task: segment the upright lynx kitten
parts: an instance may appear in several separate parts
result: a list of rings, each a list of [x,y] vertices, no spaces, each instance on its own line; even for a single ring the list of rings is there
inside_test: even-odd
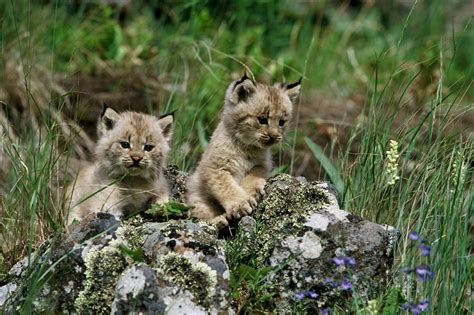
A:
[[[80,170],[76,182],[69,189],[71,211],[68,218],[70,224],[74,219],[81,220],[91,213],[100,212],[108,212],[119,218],[130,213],[141,211],[151,202],[156,201],[166,202],[168,198],[168,188],[167,183],[162,173],[170,147],[170,142],[172,135],[173,115],[168,115],[161,118],[135,112],[124,112],[119,114],[115,110],[106,107],[98,123],[98,140],[95,150],[96,161],[90,165]]]
[[[207,149],[193,174],[189,177],[187,201],[196,207],[192,210],[192,217],[208,220],[222,228],[228,225],[228,220],[250,214],[262,195],[267,176],[271,168],[271,156],[270,147],[281,140],[287,123],[291,116],[292,106],[300,91],[300,81],[288,85],[282,84],[271,86],[254,82],[245,75],[242,79],[232,82],[226,92],[224,109],[219,123],[213,134]]]

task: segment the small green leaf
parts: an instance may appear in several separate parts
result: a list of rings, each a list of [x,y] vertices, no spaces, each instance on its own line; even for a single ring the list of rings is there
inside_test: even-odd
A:
[[[176,214],[180,214],[188,210],[193,208],[194,207],[183,203],[182,203],[171,201],[169,201],[169,202],[165,204],[165,206],[168,212],[174,213]]]
[[[193,208],[193,206],[178,202],[174,201],[170,201],[164,204],[158,203],[153,204],[150,209],[146,210],[145,213],[158,218],[160,217],[164,217],[168,219],[173,218],[181,218],[186,215],[189,209]]]
[[[138,249],[133,250],[129,248],[124,244],[122,243],[123,244],[119,244],[118,248],[122,253],[123,254],[130,257],[136,262],[144,262],[144,258],[143,251],[141,248],[136,248]]]

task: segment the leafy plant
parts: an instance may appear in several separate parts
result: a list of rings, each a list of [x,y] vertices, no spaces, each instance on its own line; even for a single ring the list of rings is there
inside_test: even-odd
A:
[[[188,214],[188,210],[194,207],[183,203],[173,201],[169,201],[163,204],[159,203],[154,203],[149,209],[145,211],[145,213],[152,216],[156,218],[163,218],[167,220],[174,219],[186,218]]]

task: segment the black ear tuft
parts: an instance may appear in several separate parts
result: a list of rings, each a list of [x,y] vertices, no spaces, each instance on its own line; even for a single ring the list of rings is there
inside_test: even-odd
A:
[[[256,84],[247,76],[246,72],[245,72],[243,77],[237,81],[235,81],[230,99],[234,104],[244,101],[255,92]]]
[[[300,77],[298,81],[293,83],[288,84],[286,85],[286,89],[289,90],[299,85],[301,85],[302,79],[302,77]]]
[[[288,96],[294,105],[300,93],[301,87],[302,77],[299,77],[301,78],[297,81],[293,83],[287,84],[283,86],[283,90]]]
[[[103,109],[101,115],[101,117],[103,117],[108,107],[109,109],[109,107],[104,101],[103,103]]]
[[[175,114],[176,113],[178,109],[176,109],[170,112],[159,116],[158,118],[160,119],[171,115],[173,118],[174,120]]]
[[[256,85],[254,81],[249,77],[248,78],[247,73],[248,72],[244,71],[244,76],[243,74],[242,78],[237,81],[236,82],[234,86],[234,89],[239,85],[246,80],[250,80],[254,85]]]

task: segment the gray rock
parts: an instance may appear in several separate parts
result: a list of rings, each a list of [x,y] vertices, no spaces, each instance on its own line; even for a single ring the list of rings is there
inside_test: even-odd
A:
[[[16,290],[17,288],[17,287],[16,283],[12,282],[0,287],[0,307],[2,307]]]
[[[305,303],[310,311],[315,311],[325,306],[337,305],[342,308],[350,300],[351,292],[342,288],[341,281],[349,280],[363,299],[367,298],[363,293],[383,288],[386,283],[391,262],[393,229],[369,222],[340,209],[338,205],[335,191],[329,184],[316,182],[309,183],[287,175],[277,175],[269,180],[265,188],[266,196],[258,206],[253,215],[258,224],[254,235],[249,236],[246,230],[242,239],[241,252],[252,258],[258,269],[271,266],[272,270],[265,279],[265,292],[274,295],[270,309],[275,309],[280,313],[290,313],[295,302],[295,293],[314,291],[320,296],[313,300],[307,295]],[[347,258],[345,264],[338,266],[332,261],[334,257],[354,257],[356,266],[351,267]]]
[[[107,214],[98,214],[98,218],[82,222],[70,228],[69,234],[64,235],[58,246],[54,247],[50,255],[46,253],[42,255],[46,264],[51,270],[49,279],[33,303],[35,312],[46,312],[52,309],[65,312],[104,314],[127,314],[133,312],[148,314],[200,314],[232,313],[230,306],[230,273],[227,266],[221,242],[217,238],[217,229],[205,223],[195,223],[186,220],[161,223],[145,222],[140,216],[120,223]],[[26,264],[22,261],[12,269],[12,275],[17,276],[16,280],[0,287],[0,308],[8,304],[7,300],[13,294],[22,297],[27,290],[28,278],[25,272]]]
[[[156,271],[146,264],[137,264],[124,271],[118,281],[116,287],[114,300],[111,309],[111,314],[129,314],[133,312],[144,314],[161,314],[165,313],[166,307],[165,298],[171,294],[174,289],[167,284],[160,284]]]
[[[169,165],[164,172],[165,177],[169,183],[170,193],[170,198],[180,202],[185,202],[184,198],[186,191],[186,186],[188,175],[186,172],[179,170],[177,166],[173,165]]]

